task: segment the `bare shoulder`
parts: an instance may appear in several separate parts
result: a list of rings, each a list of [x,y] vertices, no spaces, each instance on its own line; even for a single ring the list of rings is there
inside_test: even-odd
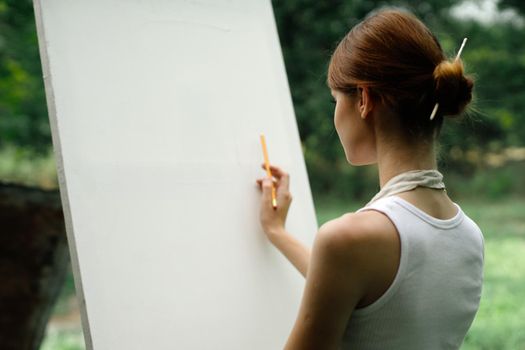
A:
[[[387,289],[393,281],[398,269],[400,260],[400,240],[395,226],[385,214],[374,210],[369,210],[356,213],[348,213],[326,223],[320,229],[318,234],[324,235],[323,241],[329,243],[325,246],[331,246],[331,253],[340,257],[355,277],[353,282],[358,281],[361,292],[358,307],[369,305],[379,298]]]
[[[373,244],[381,244],[381,242],[389,242],[397,236],[397,229],[390,219],[384,214],[375,210],[369,210],[356,213],[347,213],[335,219],[329,221],[322,225],[318,232],[331,237],[331,239],[340,241],[341,244],[350,245]]]

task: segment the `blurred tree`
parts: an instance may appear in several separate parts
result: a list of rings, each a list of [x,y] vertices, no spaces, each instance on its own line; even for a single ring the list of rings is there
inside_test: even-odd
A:
[[[13,350],[38,350],[44,336],[47,322],[65,279],[69,256],[59,192],[0,182],[0,267],[0,349]],[[32,3],[30,0],[0,0],[0,148],[10,144],[26,148],[32,153],[38,155],[47,152],[52,143],[47,113]]]
[[[523,146],[525,138],[525,119],[522,112],[525,107],[525,40],[523,28],[519,28],[512,22],[500,22],[488,25],[473,21],[460,21],[454,20],[447,28],[446,32],[438,32],[440,38],[446,43],[450,43],[454,37],[457,43],[457,38],[468,37],[467,47],[462,55],[468,73],[473,74],[476,81],[475,85],[474,108],[471,118],[461,123],[452,122],[447,124],[441,139],[448,151],[455,146],[465,151],[469,149],[477,149],[484,153],[491,151],[500,150],[509,146]],[[450,162],[453,169],[465,171],[470,165],[463,162],[456,163]]]
[[[498,6],[503,9],[510,8],[512,8],[522,13],[520,14],[525,14],[525,2],[522,0],[501,0],[498,2]]]
[[[0,0],[0,148],[8,143],[27,148],[38,154],[46,152],[51,144],[51,136],[46,107],[42,75],[32,1],[28,0]]]
[[[473,168],[463,162],[455,163],[446,156],[453,147],[464,151],[474,148],[483,151],[514,145],[521,146],[525,137],[525,123],[521,122],[525,105],[524,86],[525,73],[524,30],[510,23],[499,22],[487,27],[473,21],[460,21],[450,16],[450,7],[456,4],[455,0],[400,1],[358,0],[351,1],[273,0],[273,4],[306,160],[315,192],[331,190],[356,198],[368,197],[378,186],[372,169],[349,168],[344,159],[344,154],[333,125],[333,112],[328,89],[325,84],[327,66],[331,53],[340,39],[372,9],[385,5],[404,6],[418,15],[437,34],[448,54],[453,55],[465,35],[470,39],[463,56],[468,72],[474,72],[477,78],[475,90],[477,108],[482,113],[473,113],[471,118],[463,121],[446,121],[440,141],[444,166],[463,172],[473,172]],[[48,122],[32,5],[31,0],[0,0],[0,148],[8,143],[29,149],[37,153],[44,153],[52,144]],[[500,6],[524,10],[523,2],[515,0],[502,0]],[[349,175],[349,181],[335,184],[332,180],[335,173]]]
[[[38,350],[44,336],[47,323],[66,276],[69,255],[59,191],[50,191],[0,182],[0,249],[0,279],[2,283],[0,289],[0,350]]]

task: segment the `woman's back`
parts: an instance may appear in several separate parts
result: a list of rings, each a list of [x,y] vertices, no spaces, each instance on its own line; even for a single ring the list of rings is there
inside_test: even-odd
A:
[[[453,203],[455,214],[447,215],[452,212],[441,192],[435,195],[413,196],[414,199],[420,198],[421,207],[431,208],[434,213],[446,213],[435,218],[401,197],[411,197],[409,191],[399,194],[382,198],[368,206],[357,211],[375,210],[387,216],[396,228],[401,244],[399,267],[393,282],[383,295],[369,306],[354,310],[347,326],[343,340],[343,349],[458,349],[462,342],[472,322],[479,305],[483,276],[483,238],[480,228],[461,209],[457,204]]]

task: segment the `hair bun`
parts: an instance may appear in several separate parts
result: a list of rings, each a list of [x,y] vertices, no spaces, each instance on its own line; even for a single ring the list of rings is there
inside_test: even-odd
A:
[[[433,74],[435,82],[435,92],[436,100],[439,104],[439,109],[443,115],[456,115],[461,113],[472,99],[472,91],[474,83],[472,78],[464,75],[463,63],[460,58],[453,61],[443,60],[435,67]]]

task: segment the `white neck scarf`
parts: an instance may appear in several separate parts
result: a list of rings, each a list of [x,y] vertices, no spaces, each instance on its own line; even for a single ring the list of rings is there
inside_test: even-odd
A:
[[[443,176],[437,169],[425,169],[423,170],[412,170],[398,174],[390,179],[381,189],[365,206],[369,206],[373,202],[381,198],[413,189],[419,186],[446,190],[443,181]]]

